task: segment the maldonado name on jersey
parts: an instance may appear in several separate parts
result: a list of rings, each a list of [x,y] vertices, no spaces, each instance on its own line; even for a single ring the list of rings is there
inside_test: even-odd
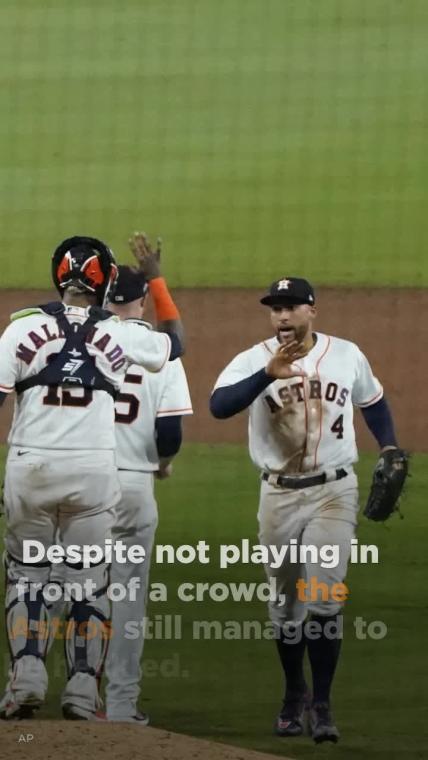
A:
[[[8,440],[9,445],[53,449],[115,449],[114,401],[111,395],[102,390],[77,387],[35,386],[16,396],[13,422]],[[130,364],[142,365],[150,373],[158,373],[168,362],[172,343],[168,335],[151,330],[147,324],[137,321],[121,321],[112,314],[107,320],[97,322],[87,335],[87,351],[97,368],[111,385],[119,391]],[[65,337],[56,319],[38,307],[16,313],[0,338],[0,392],[13,393],[18,383],[34,376],[49,365],[52,356],[57,355],[64,347]],[[90,312],[84,308],[67,306],[65,312],[68,322],[81,325],[87,321]],[[65,367],[72,377],[78,369],[81,357],[72,354]]]
[[[52,332],[47,323],[43,323],[38,330],[29,330],[25,339],[27,346],[22,340],[18,345],[16,351],[16,357],[28,366],[31,364],[38,351],[49,343],[65,337],[63,330],[59,327]],[[89,332],[85,341],[86,344],[93,344],[105,357],[111,365],[111,369],[115,372],[124,367],[127,363],[123,348],[117,344],[111,347],[112,337],[108,332],[102,331],[103,333],[99,338],[95,339],[100,331],[98,327],[94,326]]]

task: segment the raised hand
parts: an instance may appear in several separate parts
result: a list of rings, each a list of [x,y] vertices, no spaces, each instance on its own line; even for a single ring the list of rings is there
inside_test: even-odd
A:
[[[278,349],[266,367],[266,373],[271,377],[278,379],[287,379],[298,376],[305,377],[308,373],[298,368],[293,366],[293,363],[304,357],[308,352],[307,348],[301,343],[295,340],[288,343],[282,344]]]
[[[160,258],[162,241],[158,237],[155,251],[152,248],[148,236],[143,232],[135,232],[133,236],[129,240],[129,246],[138,264],[139,270],[143,272],[148,282],[149,281],[161,276]]]

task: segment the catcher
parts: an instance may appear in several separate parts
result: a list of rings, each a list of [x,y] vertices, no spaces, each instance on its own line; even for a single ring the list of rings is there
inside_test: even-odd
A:
[[[116,469],[114,400],[132,363],[158,373],[166,363],[182,354],[181,323],[163,333],[152,331],[142,322],[122,322],[104,308],[119,271],[112,252],[100,239],[77,235],[60,243],[52,258],[52,279],[62,300],[17,312],[0,339],[0,406],[7,394],[16,391],[15,413],[10,434],[4,497],[6,521],[5,552],[6,582],[6,628],[11,658],[9,678],[0,706],[0,719],[30,718],[45,701],[48,685],[45,631],[49,629],[50,605],[45,591],[50,585],[51,564],[45,555],[58,536],[64,550],[71,545],[104,544],[110,535],[120,497],[120,485]],[[105,657],[110,608],[108,596],[108,564],[105,557],[86,568],[82,562],[62,562],[64,577],[76,589],[67,602],[67,631],[64,642],[69,676],[61,700],[64,717],[73,720],[96,720],[100,701],[98,688]],[[44,550],[43,556],[25,563],[25,541],[38,539]]]
[[[276,643],[285,681],[283,705],[275,721],[275,732],[282,737],[302,735],[305,709],[309,702],[304,672],[304,657],[307,650],[312,672],[312,694],[309,717],[310,732],[315,742],[337,741],[339,736],[330,708],[330,694],[341,646],[341,609],[344,600],[336,592],[345,579],[358,510],[358,486],[353,464],[357,459],[352,406],[360,407],[366,423],[379,444],[381,451],[365,513],[372,520],[384,520],[394,511],[407,474],[407,455],[398,447],[391,414],[380,383],[374,375],[367,359],[356,344],[312,330],[316,313],[314,289],[305,279],[288,276],[273,283],[261,303],[269,307],[273,336],[237,355],[223,371],[217,381],[210,402],[212,414],[218,418],[227,418],[249,407],[249,441],[251,459],[261,472],[261,490],[258,514],[260,543],[268,547],[295,544],[300,548],[318,549],[331,545],[339,549],[339,562],[328,566],[310,553],[299,555],[297,564],[285,558],[280,567],[266,566],[267,575],[275,578],[278,597],[268,607],[277,634]]]

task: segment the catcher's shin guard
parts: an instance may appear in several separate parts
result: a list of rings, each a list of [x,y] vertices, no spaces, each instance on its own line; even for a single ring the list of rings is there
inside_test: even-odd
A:
[[[106,594],[107,586],[96,592],[94,601],[90,602],[86,600],[72,602],[68,616],[65,632],[65,645],[68,673],[68,681],[62,696],[62,705],[64,716],[69,719],[95,720],[97,711],[101,704],[98,689],[102,674],[110,635],[110,623],[109,619],[110,605]]]
[[[103,596],[92,602],[84,601],[71,603],[71,608],[67,618],[67,623],[65,633],[65,646],[69,679],[77,672],[85,672],[99,679],[102,674],[110,630],[109,619],[109,602],[105,595],[106,589],[102,589]]]
[[[43,659],[45,655],[49,633],[49,613],[43,594],[43,590],[48,580],[50,566],[44,563],[39,565],[26,566],[6,553],[4,560],[6,579],[6,596],[5,601],[6,627],[11,657],[13,661],[21,657],[29,655]]]
[[[21,717],[30,717],[30,712],[41,705],[44,700],[48,684],[48,679],[44,661],[49,635],[49,613],[43,595],[43,590],[50,568],[41,565],[25,567],[18,561],[5,555],[6,585],[5,611],[7,636],[11,660],[8,683],[5,695],[0,704],[0,717],[6,718]]]

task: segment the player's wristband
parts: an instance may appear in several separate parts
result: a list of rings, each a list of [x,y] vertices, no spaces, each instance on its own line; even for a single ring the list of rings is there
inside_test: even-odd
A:
[[[180,319],[180,314],[170,294],[166,283],[164,277],[158,277],[149,281],[149,290],[154,303],[157,321],[163,321],[176,320]]]

